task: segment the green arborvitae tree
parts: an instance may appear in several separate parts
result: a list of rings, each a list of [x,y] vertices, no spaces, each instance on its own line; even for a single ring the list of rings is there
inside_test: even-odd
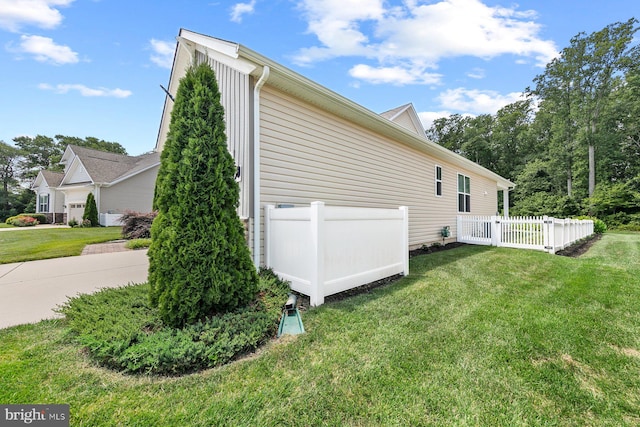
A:
[[[157,305],[165,323],[174,327],[181,327],[213,314],[228,311],[247,304],[256,297],[258,280],[245,239],[243,226],[237,214],[239,199],[239,187],[234,178],[235,168],[234,161],[227,148],[224,120],[224,113],[214,72],[206,63],[190,69],[180,83],[175,100],[168,136],[161,157],[161,164],[156,183],[154,207],[158,214],[152,225],[152,242],[148,252],[150,264],[149,269],[150,297],[153,304]]]
[[[86,200],[84,213],[83,214],[83,220],[88,220],[91,222],[91,226],[98,226],[99,223],[97,206],[95,200],[95,198],[92,192],[89,192]]]

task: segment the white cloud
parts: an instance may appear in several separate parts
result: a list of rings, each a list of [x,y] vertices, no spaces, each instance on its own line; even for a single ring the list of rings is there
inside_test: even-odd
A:
[[[305,17],[308,21],[308,32],[316,35],[323,46],[301,49],[294,59],[298,64],[303,65],[331,57],[356,55],[375,56],[375,48],[368,45],[369,39],[360,28],[361,23],[372,20],[376,22],[384,18],[385,11],[382,0],[304,0],[300,6]]]
[[[441,74],[429,73],[420,68],[408,69],[400,66],[386,67],[380,67],[376,68],[363,64],[358,64],[350,69],[349,73],[352,77],[367,81],[374,84],[391,84],[395,85],[418,84],[439,84],[441,81]]]
[[[435,120],[441,118],[445,117],[449,117],[452,113],[449,111],[435,111],[433,112],[418,112],[419,117],[425,130],[430,128]]]
[[[451,110],[469,112],[475,114],[495,114],[498,110],[507,105],[522,99],[523,94],[514,92],[506,95],[502,95],[495,91],[459,88],[444,91],[437,98],[444,109]]]
[[[318,37],[319,45],[300,49],[294,59],[298,64],[303,65],[334,57],[345,56],[362,56],[378,62],[377,66],[369,65],[371,69],[384,69],[403,68],[409,70],[419,69],[424,70],[437,68],[441,59],[463,56],[471,56],[487,59],[506,54],[514,55],[519,59],[534,59],[541,67],[558,54],[558,50],[553,41],[543,39],[538,36],[542,26],[534,21],[536,14],[532,11],[521,11],[514,7],[487,6],[480,0],[443,0],[421,4],[415,0],[406,0],[400,4],[376,0],[305,0],[300,4],[308,24],[308,32]],[[375,79],[375,73],[368,73]]]
[[[256,0],[253,0],[248,3],[238,3],[233,6],[231,10],[231,21],[238,23],[242,22],[243,15],[247,14],[251,14],[254,12]]]
[[[176,43],[157,40],[152,38],[150,41],[151,50],[153,51],[150,58],[152,62],[159,66],[163,68],[171,69],[173,62],[174,55]]]
[[[67,46],[61,45],[57,45],[51,38],[33,35],[34,36],[22,35],[20,39],[20,52],[30,54],[34,56],[34,59],[40,62],[49,62],[58,65],[76,63],[79,61],[77,53]]]
[[[485,78],[485,70],[480,68],[475,68],[468,72],[467,71],[467,76],[474,79],[481,79]]]
[[[63,18],[57,7],[64,7],[69,5],[75,0],[0,0],[0,28],[10,31],[15,32],[19,31],[21,27],[28,25],[33,25],[42,28],[50,29],[58,26],[61,22]]]
[[[81,96],[88,97],[103,97],[126,98],[132,95],[132,91],[117,88],[115,89],[109,89],[101,87],[95,88],[90,88],[81,84],[59,84],[55,86],[44,83],[39,85],[39,89],[53,91],[54,93],[61,94],[66,94],[72,91],[77,91]]]

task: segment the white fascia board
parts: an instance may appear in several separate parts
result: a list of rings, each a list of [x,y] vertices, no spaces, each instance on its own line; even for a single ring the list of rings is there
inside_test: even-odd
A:
[[[98,183],[103,187],[110,187],[135,176],[142,173],[147,171],[160,165],[160,162],[157,162],[132,174],[128,174],[121,177],[111,182],[107,183]]]
[[[74,160],[72,159],[76,156],[75,154],[70,146],[71,145],[67,145],[59,163],[65,165],[65,170],[68,165],[70,160]]]
[[[43,181],[48,185],[48,183],[46,183],[46,178],[45,180],[43,173],[42,175],[42,171],[39,171],[38,174],[30,186],[29,189],[33,191],[37,191]]]
[[[411,107],[411,104],[407,104],[395,114],[388,119],[392,121],[393,121]]]
[[[93,179],[82,162],[77,155],[72,161],[69,167],[65,172],[65,174],[62,180],[61,181],[61,186],[65,185],[67,178],[74,174],[72,173],[79,168],[77,167],[83,167],[92,184],[94,183]],[[72,184],[67,184],[70,185],[74,185]]]
[[[95,187],[95,183],[79,183],[77,184],[73,184],[63,185],[53,188],[57,191],[59,191],[65,193],[70,190],[77,190]]]
[[[189,42],[193,43],[193,48],[198,51],[217,61],[234,69],[239,71],[244,74],[250,74],[256,69],[256,65],[250,62],[240,59],[238,54],[239,48],[238,44],[196,33],[182,29],[178,38],[179,42],[189,44]]]

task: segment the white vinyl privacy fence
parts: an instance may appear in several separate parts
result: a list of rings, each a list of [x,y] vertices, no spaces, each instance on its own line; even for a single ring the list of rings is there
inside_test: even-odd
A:
[[[508,217],[488,216],[484,217],[476,216],[458,216],[457,223],[457,241],[465,243],[529,249],[542,250],[550,253],[554,253],[567,247],[576,242],[593,234],[594,230],[593,220],[558,219],[550,217]]]
[[[290,281],[293,290],[309,296],[311,305],[315,306],[323,304],[327,296],[397,274],[407,275],[409,271],[408,254],[408,211],[406,207],[395,209],[354,208],[325,206],[323,202],[313,202],[310,207],[280,208],[268,204],[265,208],[265,225],[264,230],[265,264],[283,279]]]
[[[103,213],[99,213],[99,222],[101,226],[121,226],[122,224],[120,221],[122,214]]]

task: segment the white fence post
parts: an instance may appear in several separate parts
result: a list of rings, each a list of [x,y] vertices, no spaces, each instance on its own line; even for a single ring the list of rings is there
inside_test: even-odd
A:
[[[264,222],[264,249],[265,265],[269,268],[271,265],[271,222],[272,212],[275,207],[274,205],[265,205]]]
[[[550,220],[548,216],[543,216],[542,219],[543,246],[545,251],[549,253],[555,253],[554,244],[555,236],[554,223],[553,219]]]
[[[492,216],[491,219],[491,223],[490,227],[491,233],[491,245],[494,246],[500,246],[501,236],[501,230],[500,217],[496,216]]]
[[[402,244],[403,252],[403,260],[404,268],[403,275],[406,276],[409,274],[409,254],[408,231],[408,209],[406,206],[402,206],[398,209],[402,212],[403,218]]]
[[[310,281],[310,305],[317,306],[324,304],[324,225],[324,202],[316,201],[311,203],[310,221],[312,241],[312,263]]]

